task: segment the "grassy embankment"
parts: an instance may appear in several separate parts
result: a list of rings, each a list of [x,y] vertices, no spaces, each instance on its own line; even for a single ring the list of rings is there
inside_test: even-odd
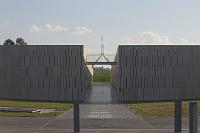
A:
[[[24,112],[18,112],[4,111],[0,111],[0,116],[7,117],[53,117],[61,114],[65,111],[70,109],[72,106],[71,104],[67,103],[62,103],[46,102],[35,102],[19,101],[12,101],[4,100],[0,100],[0,106],[3,107],[3,106],[10,107],[24,107],[38,109],[53,109],[57,110],[54,112],[44,113],[40,113]]]
[[[162,102],[160,103],[144,103],[128,104],[127,106],[129,109],[135,112],[141,116],[144,117],[170,117],[174,116],[174,102]],[[182,107],[182,114],[184,117],[188,117],[189,103],[187,102],[183,102]],[[198,114],[200,114],[200,108],[198,108]],[[200,107],[200,102],[198,102],[198,107]]]
[[[102,71],[98,70],[94,70],[93,78],[93,82],[111,82],[111,71],[109,70],[100,70]]]

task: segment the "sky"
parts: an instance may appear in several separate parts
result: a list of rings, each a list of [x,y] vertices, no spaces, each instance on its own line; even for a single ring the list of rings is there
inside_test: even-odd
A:
[[[14,40],[18,37],[22,37],[30,44],[40,43],[41,44],[48,44],[46,43],[57,44],[61,43],[68,44],[85,44],[85,46],[87,53],[96,53],[100,52],[100,44],[101,36],[104,35],[105,52],[114,54],[118,45],[123,43],[193,43],[200,43],[200,0],[0,0],[0,41],[1,45],[8,37]]]

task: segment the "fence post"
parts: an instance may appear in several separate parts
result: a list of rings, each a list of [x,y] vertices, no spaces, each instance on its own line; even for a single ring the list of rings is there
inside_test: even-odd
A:
[[[181,132],[182,128],[182,101],[180,100],[176,101],[175,102],[175,132]]]
[[[198,120],[197,115],[197,102],[190,102],[189,105],[189,133],[197,133],[198,131],[198,126],[197,125],[198,121],[197,118]]]
[[[75,132],[80,132],[80,116],[79,105],[79,101],[77,100],[75,101],[74,102],[74,111],[73,109],[74,114],[73,112],[74,118],[74,132],[77,133]]]

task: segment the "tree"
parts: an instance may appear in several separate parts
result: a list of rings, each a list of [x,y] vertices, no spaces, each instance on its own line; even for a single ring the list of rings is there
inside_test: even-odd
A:
[[[2,44],[5,45],[15,45],[15,43],[10,39],[9,39],[5,40],[6,41]]]
[[[27,45],[27,44],[23,38],[17,38],[16,41],[16,45],[23,45],[21,46],[26,45]]]

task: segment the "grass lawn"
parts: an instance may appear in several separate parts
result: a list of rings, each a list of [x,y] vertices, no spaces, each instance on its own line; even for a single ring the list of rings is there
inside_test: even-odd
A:
[[[39,113],[23,112],[14,112],[2,111],[0,112],[0,116],[11,117],[51,117],[56,116],[61,114],[65,111],[70,109],[72,106],[71,104],[67,103],[62,103],[46,102],[35,102],[19,101],[12,101],[4,100],[0,100],[0,106],[13,107],[25,107],[37,109],[53,109],[57,110],[55,112],[45,113]]]
[[[93,78],[93,82],[111,82],[111,71],[94,71]]]
[[[143,103],[129,104],[127,105],[129,109],[135,112],[141,116],[144,117],[170,117],[174,116],[174,102],[164,102],[162,103]],[[188,117],[188,111],[189,103],[187,102],[183,102],[182,109],[182,113],[184,117]],[[200,114],[200,108],[198,108],[198,114]],[[198,107],[200,107],[200,102],[198,102]]]

